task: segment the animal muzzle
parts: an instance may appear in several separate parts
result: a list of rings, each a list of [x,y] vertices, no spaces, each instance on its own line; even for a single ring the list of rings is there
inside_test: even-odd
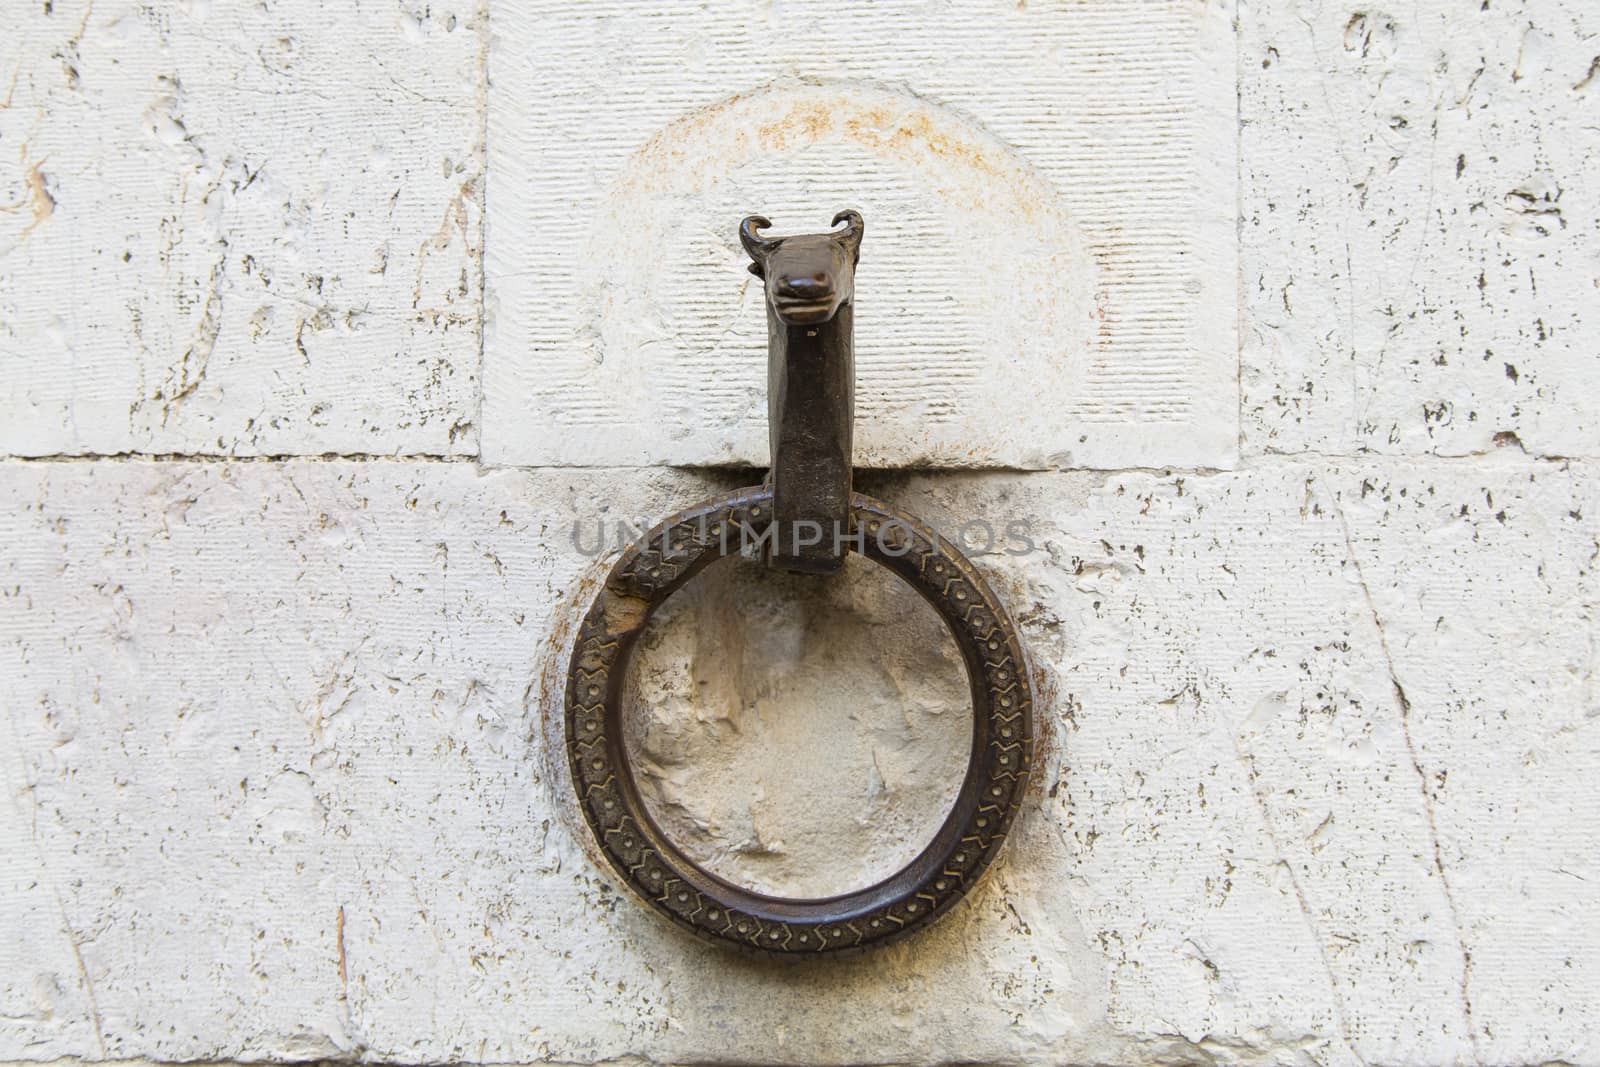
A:
[[[814,324],[828,321],[836,314],[841,302],[839,291],[832,278],[821,274],[807,275],[778,275],[771,283],[771,301],[780,319],[791,324]]]

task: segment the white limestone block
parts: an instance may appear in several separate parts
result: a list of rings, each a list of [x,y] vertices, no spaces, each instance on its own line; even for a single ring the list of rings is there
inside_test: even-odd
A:
[[[1597,601],[1600,507],[1585,317],[1595,315],[1594,14],[1577,0],[1369,5],[1273,0],[1239,6],[1241,305],[1233,293],[1234,42],[1226,3],[632,5],[395,3],[48,2],[11,5],[0,40],[0,357],[0,718],[0,1062],[170,1061],[1390,1064],[1600,1062]],[[755,475],[623,468],[764,461],[763,324],[731,225],[750,209],[810,228],[852,200],[869,218],[859,308],[862,458],[868,466],[1171,465],[1167,471],[863,473],[859,485],[953,531],[982,518],[998,541],[978,562],[1017,616],[1033,658],[1043,734],[1033,790],[990,882],[918,938],[851,960],[778,967],[693,941],[634,901],[596,860],[565,784],[559,721],[567,643],[608,562],[593,555],[595,522],[614,534]],[[635,748],[653,808],[686,847],[731,878],[781,893],[845,888],[883,874],[929,833],[953,785],[967,709],[957,667],[916,598],[855,568],[835,584],[731,570],[707,573],[650,629],[633,680]],[[490,127],[489,321],[479,314],[484,122]],[[483,402],[486,461],[620,467],[499,471],[470,461]]]
[[[1241,17],[1241,265],[1246,307],[1241,373],[1243,445],[1248,453],[1472,454],[1506,442],[1547,457],[1600,455],[1600,391],[1594,387],[1597,350],[1592,324],[1600,309],[1600,158],[1593,131],[1600,90],[1595,64],[1600,8],[1584,0],[1500,0],[1475,6],[1444,0],[1374,5],[1276,1],[1248,6]]]
[[[1092,4],[730,3],[658,9],[611,1],[580,4],[549,1],[496,6],[491,50],[484,457],[495,463],[594,465],[766,465],[766,315],[735,230],[743,215],[765,214],[784,232],[819,230],[844,206],[863,212],[867,230],[856,280],[857,462],[867,466],[1230,466],[1237,446],[1236,130],[1231,1],[1117,0]]]
[[[991,881],[919,938],[856,959],[777,968],[694,941],[621,892],[588,850],[560,768],[559,695],[569,639],[605,564],[582,552],[594,518],[653,518],[728,483],[678,472],[493,472],[443,462],[16,462],[0,465],[0,698],[9,737],[0,914],[25,940],[0,950],[0,1056],[516,1062],[767,1060],[777,1062],[1592,1062],[1600,969],[1596,907],[1594,613],[1600,495],[1590,466],[1507,459],[1273,464],[1229,475],[878,476],[867,488],[949,529],[970,518],[1020,522],[1027,538],[978,559],[1021,623],[1034,660],[1043,734],[1035,787]],[[869,637],[827,652],[816,743],[848,767],[903,753],[920,736],[927,766],[880,761],[883,815],[909,826],[939,786],[941,741],[915,721],[962,711],[928,688],[925,652],[869,628],[884,599],[857,592],[838,625]],[[696,831],[736,852],[754,809],[764,837],[805,856],[811,818],[842,818],[856,798],[761,808],[757,791],[793,788],[796,736],[728,729],[715,698],[664,707],[678,767],[720,766],[729,780],[703,794],[729,815]],[[776,663],[812,675],[813,627],[738,652],[700,652],[698,678],[738,688],[754,715],[804,713],[797,700],[737,667]],[[858,878],[872,858],[859,850],[824,856],[810,877]],[[641,671],[669,678],[681,661],[668,623]],[[838,594],[801,596],[803,616]]]
[[[482,151],[481,17],[473,3],[163,3],[53,0],[8,5],[0,48],[0,427],[0,453],[35,455],[137,452],[242,455],[323,453],[450,454],[476,451]]]

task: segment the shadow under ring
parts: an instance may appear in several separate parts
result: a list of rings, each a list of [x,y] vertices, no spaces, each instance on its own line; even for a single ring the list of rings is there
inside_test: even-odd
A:
[[[1020,641],[1009,615],[973,565],[955,547],[914,518],[858,493],[851,496],[846,546],[885,567],[918,591],[938,611],[961,651],[970,685],[973,714],[969,760],[955,803],[928,846],[898,872],[864,889],[825,898],[779,898],[737,886],[695,864],[668,838],[647,812],[626,753],[622,716],[624,683],[631,653],[654,611],[693,576],[714,561],[764,543],[771,527],[772,489],[755,487],[708,499],[662,522],[623,552],[582,621],[568,671],[565,714],[566,746],[573,786],[594,839],[619,878],[656,910],[699,936],[749,949],[787,955],[824,953],[881,944],[930,923],[973,889],[999,853],[1026,786],[1033,750],[1032,694]]]

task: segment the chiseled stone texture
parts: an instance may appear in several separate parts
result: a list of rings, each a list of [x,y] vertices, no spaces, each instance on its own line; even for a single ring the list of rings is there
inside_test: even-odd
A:
[[[978,893],[924,935],[865,957],[778,967],[695,942],[621,894],[585,848],[556,749],[561,658],[602,565],[574,546],[575,519],[660,514],[728,483],[666,472],[482,472],[467,464],[380,461],[11,463],[0,466],[0,685],[11,735],[4,773],[7,937],[0,945],[0,1056],[182,1059],[350,1056],[409,1062],[555,1060],[858,1062],[1593,1063],[1600,994],[1600,844],[1591,825],[1600,747],[1593,619],[1600,494],[1592,467],[1507,453],[1465,460],[1265,461],[1235,473],[878,476],[864,487],[947,527],[972,516],[1025,522],[1030,548],[980,559],[1023,626],[1035,663],[1043,741],[1036,782],[1002,863]],[[879,671],[871,655],[838,656],[837,671]],[[725,734],[691,743],[737,747],[760,739]]]
[[[468,0],[240,3],[199,0],[146,4],[117,0],[20,0],[6,5],[0,58],[0,453],[35,455],[139,452],[250,455],[322,453],[435,454],[474,452],[478,391],[482,158],[482,14]]]
[[[1587,0],[1425,0],[1371,4],[1325,0],[1250,0],[1240,17],[1241,270],[1245,307],[1240,378],[1243,445],[1245,452],[1471,454],[1514,439],[1533,455],[1600,454],[1600,392],[1594,385],[1598,346],[1592,328],[1600,309],[1600,168],[1594,129],[1600,102],[1600,7]]]
[[[774,234],[817,231],[844,206],[862,211],[866,230],[856,282],[857,462],[874,468],[1232,466],[1238,456],[1237,115],[1232,0],[1095,0],[1091,3],[720,0],[709,4],[641,4],[630,0],[523,0],[494,7],[490,58],[487,283],[493,322],[486,334],[482,454],[489,462],[548,466],[766,464],[766,313],[735,228],[752,212],[771,218]]]
[[[1594,114],[1600,92],[1600,10],[1584,0],[1249,0],[1238,7],[1238,66],[1241,301],[1237,470],[1219,471],[1214,439],[1172,470],[862,474],[860,486],[951,530],[977,516],[998,532],[997,550],[976,559],[1018,618],[1034,662],[1042,740],[1035,779],[1006,852],[981,890],[919,937],[858,958],[775,966],[692,940],[632,900],[595,858],[566,782],[559,717],[563,667],[577,621],[605,571],[593,539],[758,476],[652,468],[497,470],[479,464],[480,363],[503,309],[481,307],[484,238],[513,270],[567,270],[481,235],[489,16],[510,2],[13,2],[0,41],[0,573],[0,1061],[362,1061],[404,1063],[1600,1064],[1600,641],[1600,428],[1588,338],[1599,310]],[[636,677],[636,740],[652,801],[685,844],[732,876],[782,891],[849,886],[890,866],[948,796],[965,710],[942,637],[893,584],[781,581],[733,570],[705,575],[648,635]],[[668,82],[697,60],[692,51],[659,68]]]

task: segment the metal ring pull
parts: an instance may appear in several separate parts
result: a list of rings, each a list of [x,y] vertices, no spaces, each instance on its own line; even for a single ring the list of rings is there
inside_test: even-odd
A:
[[[766,484],[706,500],[664,521],[623,552],[584,618],[569,666],[566,707],[566,745],[574,788],[597,844],[621,879],[656,909],[700,936],[774,953],[803,954],[853,949],[883,942],[926,925],[971,890],[996,856],[1021,800],[1031,760],[1033,740],[1032,693],[1016,627],[981,575],[957,548],[915,518],[850,489],[850,433],[853,374],[850,304],[863,221],[849,211],[835,218],[846,227],[827,234],[763,240],[764,218],[746,219],[739,232],[768,291],[773,465]],[[753,547],[775,568],[824,573],[838,569],[847,550],[860,553],[912,585],[937,611],[960,649],[970,683],[973,717],[969,760],[955,803],[930,843],[899,872],[863,890],[825,898],[780,898],[744,889],[696,865],[667,837],[646,810],[627,754],[623,728],[623,690],[629,658],[654,611],[697,572],[723,556],[752,554]]]

